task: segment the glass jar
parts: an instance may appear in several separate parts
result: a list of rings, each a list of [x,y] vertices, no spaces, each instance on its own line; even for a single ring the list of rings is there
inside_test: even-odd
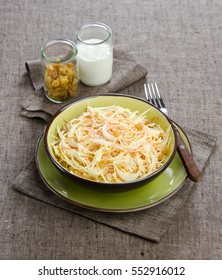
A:
[[[72,41],[68,40],[64,40],[54,40],[47,43],[41,48],[41,55],[42,71],[44,82],[44,91],[47,98],[52,101],[56,103],[61,103],[71,99],[77,96],[78,92],[79,73],[78,69],[77,54],[78,53],[76,45]]]
[[[106,83],[110,80],[112,76],[113,56],[113,51],[112,32],[110,28],[106,25],[102,23],[95,22],[95,23],[88,24],[81,27],[78,31],[76,36],[77,42],[78,51],[79,71],[79,75],[81,82],[89,86],[98,86],[102,85]]]

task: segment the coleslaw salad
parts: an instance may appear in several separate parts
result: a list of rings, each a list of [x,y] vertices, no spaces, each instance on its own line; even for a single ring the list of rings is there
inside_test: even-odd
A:
[[[170,135],[169,137],[170,125],[165,132],[159,125],[157,117],[154,117],[149,121],[149,110],[142,113],[118,106],[97,107],[95,108],[88,106],[86,111],[79,117],[64,123],[63,127],[57,127],[57,135],[55,135],[55,140],[52,144],[54,153],[59,163],[67,170],[71,173],[83,178],[88,179],[93,181],[115,183],[133,181],[145,177],[159,169],[164,163],[167,157],[169,151]]]

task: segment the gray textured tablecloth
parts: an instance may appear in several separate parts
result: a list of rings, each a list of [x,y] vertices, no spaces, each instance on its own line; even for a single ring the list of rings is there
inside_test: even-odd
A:
[[[82,1],[60,0],[50,1],[18,0],[6,1],[0,0],[1,7],[0,28],[1,67],[0,76],[1,85],[0,90],[1,97],[0,108],[0,149],[1,153],[0,170],[0,187],[1,191],[0,202],[0,259],[222,259],[222,236],[221,232],[222,216],[222,199],[221,184],[222,152],[221,148],[222,136],[221,121],[222,93],[222,35],[222,1],[216,0],[177,1],[127,0],[114,1],[108,0]],[[133,57],[149,71],[148,80],[157,82],[172,118],[183,127],[188,127],[218,137],[218,143],[210,159],[200,182],[193,188],[186,202],[175,217],[170,227],[162,237],[160,243],[152,243],[143,238],[117,230],[86,218],[36,200],[15,191],[10,187],[15,179],[26,167],[35,152],[36,143],[46,123],[39,118],[30,119],[20,116],[21,109],[20,105],[24,98],[28,100],[34,92],[26,73],[25,62],[38,58],[40,47],[46,41],[57,38],[73,39],[76,30],[83,24],[92,21],[103,21],[113,29],[114,44],[128,44]],[[139,82],[126,89],[126,93],[143,97],[143,82]]]
[[[178,212],[185,202],[194,184],[188,180],[184,181],[183,191],[181,191],[162,205],[156,206],[154,210],[150,209],[138,213],[116,214],[102,214],[97,211],[89,211],[65,202],[48,192],[39,179],[39,175],[35,167],[35,160],[33,159],[29,164],[18,176],[13,183],[14,189],[34,198],[38,199],[53,205],[90,218],[98,222],[109,225],[123,231],[140,236],[155,242],[159,242],[161,237],[167,230],[170,226]],[[79,94],[82,97],[94,94],[98,95],[101,93],[117,92],[128,87],[132,84],[141,80],[147,73],[144,67],[133,61],[133,57],[129,55],[126,47],[116,46],[114,53],[114,58],[113,73],[111,81],[107,84],[101,87],[87,87],[80,83]],[[36,61],[26,62],[26,68],[33,86],[38,95],[36,94],[31,95],[29,99],[21,102],[22,109],[21,114],[27,117],[43,117],[44,112],[47,116],[57,112],[64,104],[55,104],[44,97],[44,93],[38,90],[42,88],[43,82],[41,76],[41,62]],[[213,137],[203,132],[187,129],[187,136],[192,146],[194,146],[196,160],[201,169],[203,170],[214,148],[216,139]],[[45,115],[43,119],[47,120]]]

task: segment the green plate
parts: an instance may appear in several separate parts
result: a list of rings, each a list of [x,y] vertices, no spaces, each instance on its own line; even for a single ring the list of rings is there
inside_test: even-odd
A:
[[[36,147],[36,163],[39,174],[46,186],[61,198],[73,204],[89,209],[105,212],[132,212],[152,207],[166,200],[178,191],[182,186],[187,176],[187,174],[177,153],[171,163],[163,173],[150,182],[147,183],[140,187],[132,188],[128,190],[119,188],[119,189],[104,188],[95,187],[91,185],[87,185],[66,177],[60,172],[56,168],[52,163],[46,152],[43,140],[43,136],[41,136]],[[191,150],[190,144],[184,132],[178,127],[180,133],[189,149]]]

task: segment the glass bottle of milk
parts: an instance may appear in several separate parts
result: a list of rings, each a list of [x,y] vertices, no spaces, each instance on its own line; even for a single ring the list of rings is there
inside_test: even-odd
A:
[[[81,82],[89,86],[98,86],[102,85],[106,83],[111,79],[112,75],[113,57],[113,53],[112,32],[110,28],[105,24],[95,22],[97,23],[93,23],[85,25],[78,30],[77,35],[78,58],[79,66],[79,77]]]

